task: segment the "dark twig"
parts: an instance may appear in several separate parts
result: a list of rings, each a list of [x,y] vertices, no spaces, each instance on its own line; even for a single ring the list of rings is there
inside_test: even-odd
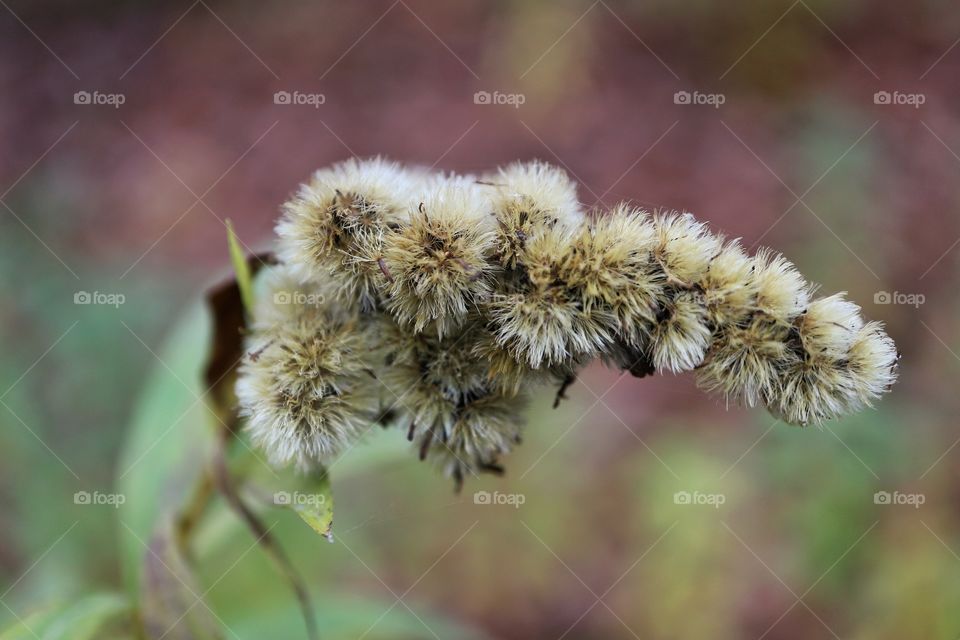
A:
[[[566,392],[576,381],[576,375],[572,374],[566,375],[559,388],[554,399],[553,408],[555,409],[559,407],[561,400],[567,399]]]

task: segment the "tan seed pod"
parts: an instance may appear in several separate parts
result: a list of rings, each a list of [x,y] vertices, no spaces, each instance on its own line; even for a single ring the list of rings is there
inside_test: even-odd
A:
[[[277,226],[279,256],[297,275],[301,281],[332,281],[343,304],[357,304],[366,309],[374,308],[380,300],[380,294],[390,275],[384,271],[383,252],[385,240],[406,218],[413,201],[418,175],[382,158],[367,160],[352,159],[316,172],[308,183],[302,185],[296,196],[283,206],[283,214]]]
[[[442,336],[460,327],[481,299],[491,292],[489,280],[492,268],[487,259],[493,240],[493,235],[484,200],[477,197],[476,191],[458,186],[441,186],[426,197],[399,230],[387,239],[384,254],[387,267],[392,276],[387,306],[400,325],[419,332],[429,329]]]
[[[319,171],[285,207],[278,229],[281,266],[268,270],[259,284],[248,358],[241,368],[237,391],[250,434],[275,463],[307,467],[339,455],[376,422],[401,424],[420,455],[435,462],[460,483],[467,474],[500,470],[498,459],[520,440],[522,407],[529,390],[544,383],[559,386],[558,401],[580,368],[595,358],[640,377],[659,371],[695,370],[700,387],[752,406],[760,403],[791,424],[820,423],[864,408],[885,393],[896,380],[898,353],[880,323],[864,323],[859,308],[839,294],[811,300],[813,289],[788,260],[764,248],[751,258],[738,241],[727,241],[687,213],[661,212],[651,216],[624,203],[594,220],[584,217],[573,183],[563,171],[542,163],[515,163],[483,177],[430,173],[377,159],[347,162]]]

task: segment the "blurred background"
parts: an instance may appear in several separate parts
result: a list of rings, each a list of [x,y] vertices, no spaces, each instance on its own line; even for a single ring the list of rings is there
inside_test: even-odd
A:
[[[160,492],[210,429],[210,416],[195,406],[208,324],[200,305],[205,291],[230,272],[224,221],[230,218],[248,249],[268,250],[279,205],[313,169],[349,157],[375,155],[455,171],[480,171],[517,159],[540,159],[563,166],[580,184],[581,201],[602,210],[625,198],[645,206],[688,210],[729,236],[780,250],[827,293],[846,290],[868,318],[884,321],[902,353],[901,381],[876,409],[824,427],[797,429],[698,392],[690,375],[634,379],[591,367],[556,411],[548,389],[533,403],[525,443],[506,460],[507,476],[470,481],[461,495],[407,449],[399,433],[384,433],[333,468],[336,544],[328,544],[288,513],[264,515],[307,579],[327,638],[957,638],[960,632],[960,492],[958,268],[960,264],[960,9],[949,1],[792,0],[597,2],[379,0],[367,2],[182,2],[0,0],[0,273],[0,628],[46,604],[129,584],[130,568],[146,555],[143,527],[153,506],[136,492]],[[200,589],[231,638],[304,637],[295,601],[245,529],[225,514],[202,530]],[[124,509],[75,502],[76,491],[125,497]],[[513,496],[512,504],[474,504],[480,490]]]

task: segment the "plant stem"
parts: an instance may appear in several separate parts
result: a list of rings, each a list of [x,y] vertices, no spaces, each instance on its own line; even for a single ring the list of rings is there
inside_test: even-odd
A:
[[[315,616],[306,584],[268,528],[251,508],[245,502],[239,493],[228,468],[227,459],[227,450],[232,439],[232,435],[227,429],[219,430],[219,445],[216,449],[213,463],[216,486],[230,507],[241,519],[256,538],[257,543],[268,555],[291,585],[300,604],[310,640],[320,640]]]

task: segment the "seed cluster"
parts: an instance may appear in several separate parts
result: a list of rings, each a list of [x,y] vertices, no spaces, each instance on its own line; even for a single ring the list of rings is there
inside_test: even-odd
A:
[[[400,427],[423,458],[434,460],[459,483],[467,473],[500,470],[498,459],[520,441],[525,395],[537,384],[556,384],[563,391],[581,367],[595,358],[636,375],[694,370],[700,387],[751,406],[761,404],[785,422],[806,426],[857,411],[884,393],[895,382],[898,351],[879,323],[863,321],[858,307],[839,294],[814,299],[812,288],[789,261],[767,249],[750,256],[738,242],[714,234],[688,213],[647,212],[622,204],[601,215],[587,217],[578,201],[575,184],[559,169],[539,162],[516,163],[484,176],[442,175],[377,159],[347,161],[317,172],[284,207],[277,229],[279,265],[270,269],[260,286],[247,358],[242,366],[237,392],[252,435],[276,463],[304,466],[333,459],[354,444],[373,423]]]

